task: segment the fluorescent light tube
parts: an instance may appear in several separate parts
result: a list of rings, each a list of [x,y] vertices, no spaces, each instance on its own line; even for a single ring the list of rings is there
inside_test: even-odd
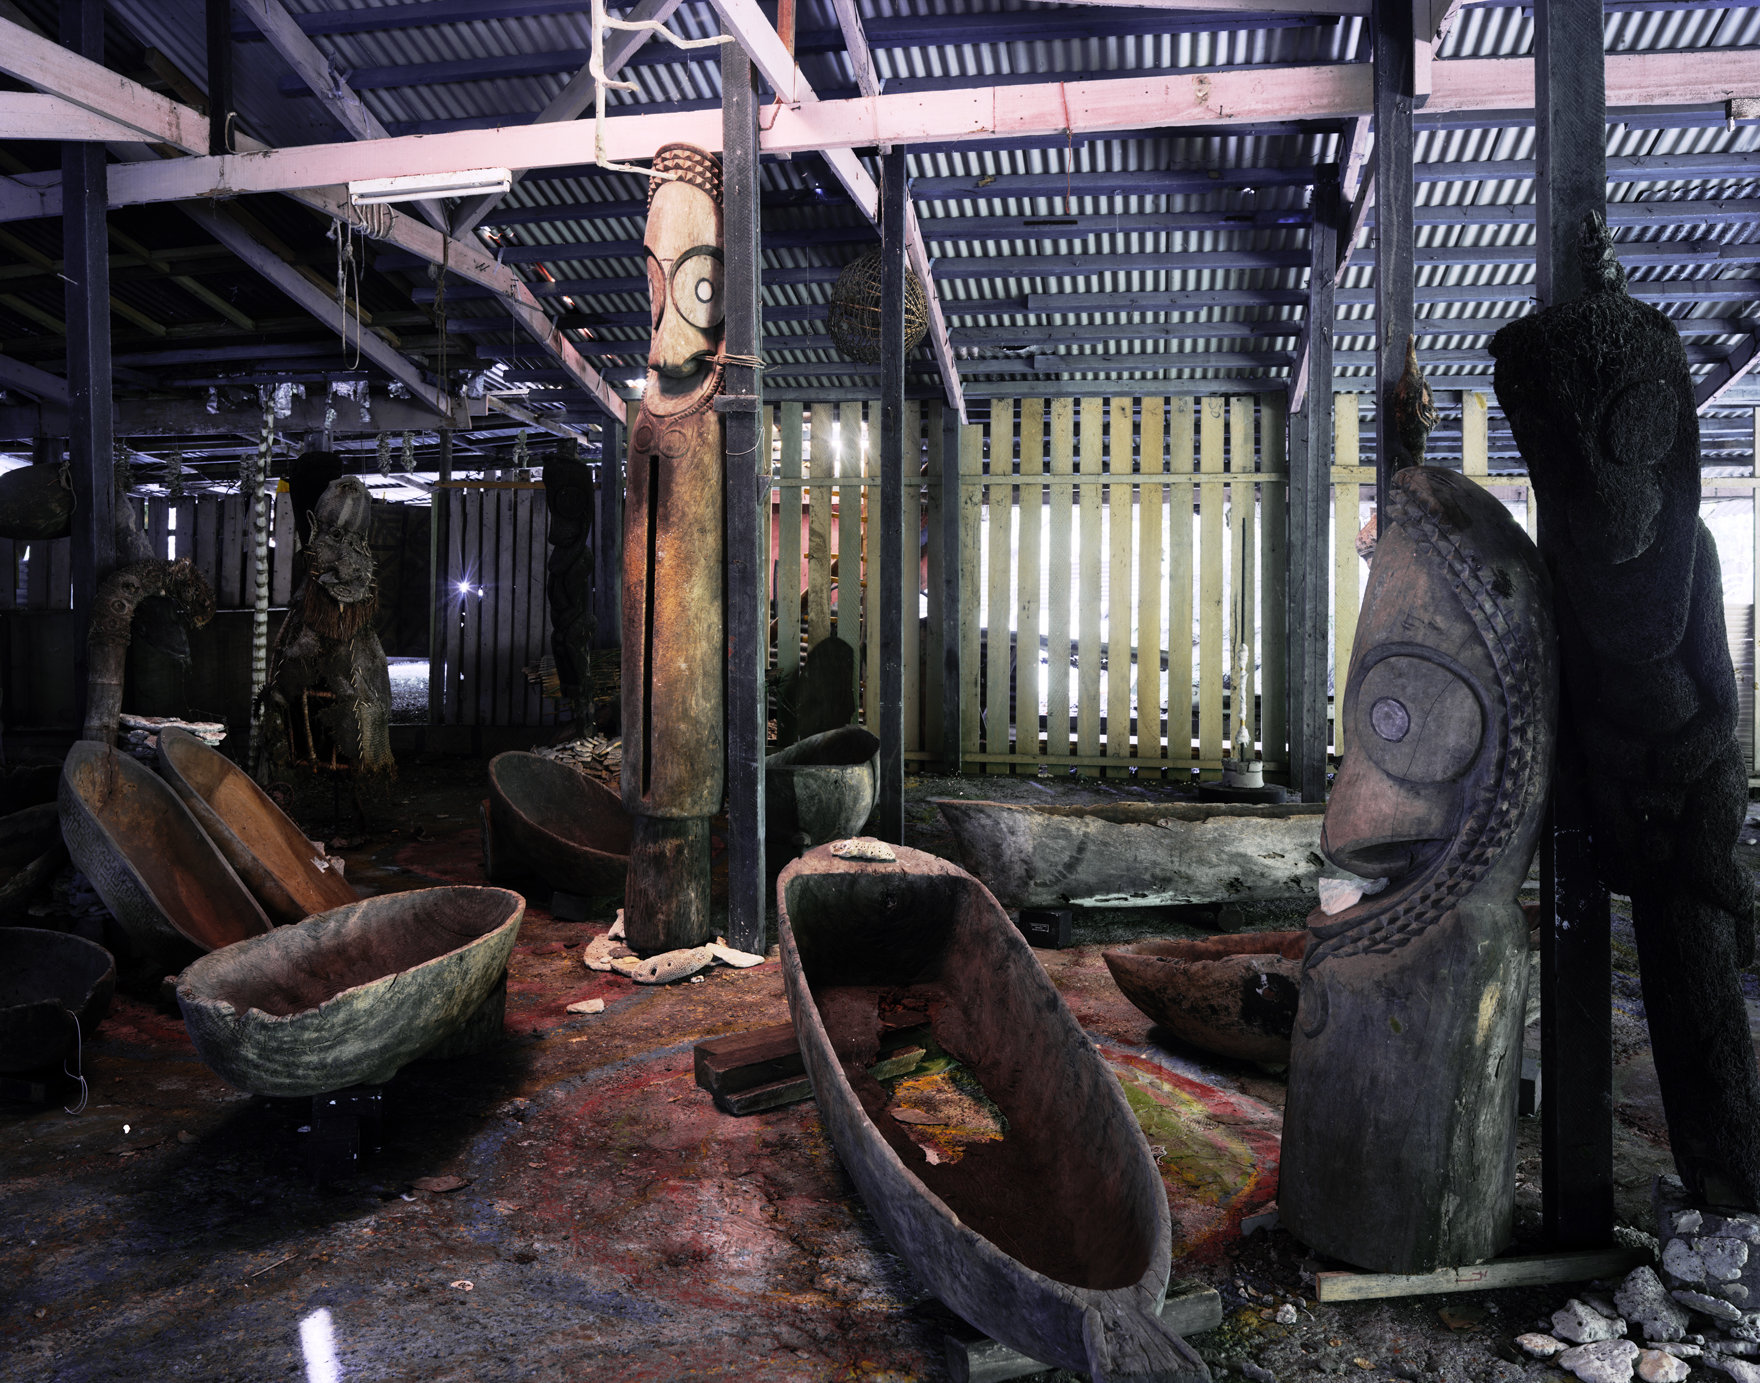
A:
[[[454,196],[471,196],[502,193],[511,189],[512,172],[505,168],[486,168],[436,174],[419,174],[353,181],[348,184],[349,201],[357,205],[436,199]]]

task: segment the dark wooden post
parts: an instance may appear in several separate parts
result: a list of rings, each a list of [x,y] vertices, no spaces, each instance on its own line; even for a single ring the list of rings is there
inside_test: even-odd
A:
[[[965,615],[960,569],[962,489],[959,461],[960,421],[957,411],[950,406],[942,412],[942,527],[935,539],[941,544],[942,658],[940,673],[942,689],[942,768],[947,773],[963,773],[962,714],[963,683],[960,662],[961,625]]]
[[[905,150],[900,144],[882,156],[881,433],[880,445],[881,481],[879,536],[880,628],[879,708],[880,768],[876,830],[881,839],[903,843],[903,624],[904,440],[902,434],[904,391],[904,300],[906,199]]]
[[[1413,463],[1398,439],[1389,404],[1395,387],[1404,370],[1408,338],[1413,330],[1415,274],[1413,239],[1413,180],[1414,30],[1412,0],[1374,0],[1374,157],[1376,208],[1375,302],[1377,379],[1374,429],[1377,464],[1377,533],[1386,509],[1388,482],[1395,471]]]
[[[725,487],[727,647],[728,651],[726,767],[729,810],[728,939],[735,948],[760,953],[766,948],[765,791],[767,619],[767,553],[762,550],[769,502],[770,439],[762,408],[760,371],[748,363],[729,363],[721,402],[727,406]],[[758,110],[754,68],[740,44],[722,47],[724,143],[725,351],[732,361],[754,361],[761,351]]]
[[[1290,785],[1304,802],[1326,799],[1329,552],[1329,472],[1333,440],[1333,354],[1340,185],[1337,165],[1318,167],[1312,196],[1311,257],[1308,314],[1308,384],[1302,408],[1290,420],[1288,529],[1287,644],[1290,756]]]
[[[445,682],[448,672],[445,654],[447,618],[456,610],[448,565],[450,544],[449,528],[452,492],[453,434],[451,428],[442,428],[439,433],[438,481],[431,495],[430,534],[431,608],[428,696],[428,722],[431,727],[443,723],[445,703]]]
[[[214,156],[229,153],[228,126],[234,107],[232,24],[233,18],[231,0],[205,0],[207,80],[209,128],[209,153]]]
[[[63,213],[65,302],[69,405],[69,449],[75,506],[71,553],[77,723],[84,723],[88,675],[85,632],[90,623],[97,585],[115,566],[113,449],[106,152],[101,142],[63,144]],[[61,7],[61,42],[65,47],[97,63],[104,60],[104,0],[65,0]]]
[[[622,587],[622,546],[624,481],[624,460],[627,449],[625,426],[609,420],[601,426],[600,467],[595,489],[594,550],[595,648],[618,648],[621,643]]]
[[[1581,753],[1568,716],[1562,718],[1551,825],[1542,835],[1542,1218],[1549,1238],[1560,1248],[1608,1243],[1613,1227],[1611,989],[1610,917],[1607,895],[1597,878],[1588,812],[1581,798]],[[1545,308],[1581,296],[1583,289],[1576,239],[1585,214],[1605,214],[1605,81],[1602,9],[1598,0],[1538,0],[1535,11],[1537,263],[1540,303]],[[1550,565],[1549,514],[1538,510],[1538,542]]]

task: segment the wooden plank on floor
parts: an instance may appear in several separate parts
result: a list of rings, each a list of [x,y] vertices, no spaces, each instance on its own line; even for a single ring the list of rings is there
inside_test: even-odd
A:
[[[809,648],[831,634],[831,506],[837,491],[818,482],[838,474],[838,453],[831,444],[832,412],[830,403],[815,403],[811,417],[811,450],[806,466],[813,482],[806,501],[806,639]],[[788,508],[787,489],[783,489],[779,514],[793,514]],[[788,526],[777,519],[776,537],[779,543]],[[778,574],[778,608],[780,612],[783,583]],[[787,443],[787,428],[782,431]]]
[[[792,700],[793,682],[801,661],[802,585],[802,489],[788,482],[802,479],[802,405],[796,402],[779,404],[780,428],[780,513],[777,534],[774,664],[781,696],[772,709],[777,720],[777,746],[793,744],[797,736]],[[828,594],[828,575],[813,573],[821,605]],[[818,460],[818,429],[816,425],[812,458]],[[816,613],[829,624],[827,608]],[[815,419],[823,405],[814,405]]]
[[[900,609],[902,625],[900,647],[901,661],[902,749],[919,750],[922,744],[921,678],[921,578],[922,490],[921,403],[911,400],[904,403],[902,411],[902,522],[899,540],[901,552],[900,578],[903,584]]]
[[[1467,1267],[1440,1269],[1427,1274],[1403,1275],[1329,1271],[1316,1273],[1317,1299],[1322,1302],[1367,1300],[1559,1283],[1575,1283],[1620,1276],[1649,1261],[1647,1254],[1636,1249],[1614,1248],[1496,1259]]]
[[[1079,515],[1078,542],[1079,589],[1077,608],[1077,753],[1086,756],[1099,755],[1101,747],[1102,679],[1103,646],[1100,635],[1104,571],[1101,485],[1104,457],[1104,400],[1084,397],[1080,402],[1079,471],[1084,481],[1077,486]]]
[[[1168,602],[1168,753],[1173,778],[1188,781],[1194,748],[1194,485],[1190,479],[1194,469],[1196,399],[1178,395],[1170,400],[1168,449],[1170,474],[1184,478],[1170,485],[1169,525],[1167,530]]]
[[[959,440],[957,501],[963,508],[960,525],[960,588],[966,608],[960,629],[961,731],[962,754],[976,754],[981,748],[980,634],[979,606],[982,590],[981,540],[984,494],[981,484],[984,448],[984,427],[978,424],[962,424],[959,429]]]
[[[1223,397],[1206,397],[1200,401],[1200,468],[1198,578],[1198,723],[1199,759],[1219,762],[1225,739],[1222,680],[1227,666],[1224,645],[1225,612],[1224,605],[1225,536],[1224,471],[1227,400]],[[1214,779],[1219,773],[1208,772],[1201,776]]]
[[[1070,694],[1072,601],[1078,586],[1072,562],[1072,536],[1077,508],[1076,487],[1072,484],[1054,484],[1046,488],[1049,511],[1046,536],[1047,599],[1046,756],[1051,759],[1068,758],[1074,747]],[[1074,443],[1075,399],[1067,397],[1051,399],[1048,441],[1050,475],[1067,478],[1074,475]]]
[[[1042,538],[1044,507],[1044,486],[1029,481],[1044,474],[1044,399],[1023,399],[1020,406],[1019,435],[1020,474],[1024,483],[1019,489],[1019,571],[1017,581],[1016,612],[1015,743],[1017,753],[1036,754],[1040,753],[1039,708],[1041,694],[1039,656],[1044,574]]]
[[[923,671],[923,747],[939,761],[944,761],[944,708],[945,686],[942,671],[946,619],[945,602],[944,505],[953,498],[945,482],[949,467],[946,463],[942,404],[932,400],[925,408],[924,434],[925,448],[925,545],[927,612],[921,655]]]
[[[1009,625],[1013,613],[1011,576],[1014,511],[1014,400],[992,399],[989,430],[989,476],[996,482],[988,486],[986,560],[987,565],[986,638],[985,750],[992,754],[1011,753],[1011,673],[1012,651]]]
[[[847,401],[839,405],[826,444],[835,462],[837,475],[850,481],[837,488],[836,633],[851,648],[853,692],[859,699],[863,642],[861,625],[862,599],[862,544],[866,493],[860,482],[862,473],[860,450],[862,420],[861,403]]]
[[[1333,684],[1336,694],[1336,705],[1341,707],[1358,617],[1360,560],[1354,543],[1361,524],[1358,482],[1353,478],[1333,485],[1334,530],[1333,535]],[[1359,396],[1353,392],[1335,395],[1334,432],[1334,467],[1355,469],[1359,464]],[[1333,730],[1333,754],[1342,756],[1346,744],[1342,722],[1335,712]]]
[[[1164,765],[1167,755],[1167,742],[1163,735],[1162,709],[1165,705],[1162,665],[1166,640],[1164,632],[1164,543],[1166,486],[1156,481],[1166,473],[1165,398],[1152,396],[1142,399],[1138,436],[1138,465],[1141,482],[1138,505],[1137,761]],[[1157,766],[1154,777],[1164,776]]]
[[[1282,395],[1260,395],[1260,447],[1261,473],[1281,479],[1260,483],[1261,548],[1261,714],[1260,735],[1265,759],[1288,760],[1287,649],[1288,554],[1287,413]]]
[[[1106,753],[1109,758],[1128,759],[1132,753],[1131,717],[1135,610],[1132,575],[1134,540],[1134,399],[1129,396],[1114,396],[1109,400],[1108,465],[1112,477],[1123,477],[1123,483],[1111,483],[1106,488],[1107,605],[1106,610],[1107,644],[1105,707]],[[1120,769],[1110,776],[1124,776],[1129,770]]]
[[[1235,479],[1230,484],[1230,561],[1232,580],[1231,607],[1225,665],[1232,672],[1242,663],[1241,646],[1247,647],[1239,684],[1234,686],[1230,701],[1232,712],[1227,727],[1231,745],[1243,724],[1257,743],[1257,717],[1255,712],[1257,595],[1257,481],[1249,478],[1256,473],[1257,463],[1254,429],[1254,395],[1236,395],[1230,399],[1230,468]]]

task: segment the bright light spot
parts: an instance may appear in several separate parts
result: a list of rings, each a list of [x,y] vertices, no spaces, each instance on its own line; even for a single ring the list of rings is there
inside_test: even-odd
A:
[[[130,1133],[130,1125],[125,1123],[122,1127],[122,1130],[126,1136],[126,1134]]]
[[[469,581],[462,580],[457,583],[456,590],[461,595],[469,594],[473,589]]]
[[[646,376],[642,376],[630,381],[630,386],[637,394],[641,394],[645,392],[646,382]]]
[[[330,1313],[327,1308],[321,1308],[300,1322],[300,1335],[302,1350],[305,1359],[307,1383],[340,1383],[342,1373],[335,1351],[333,1327]]]

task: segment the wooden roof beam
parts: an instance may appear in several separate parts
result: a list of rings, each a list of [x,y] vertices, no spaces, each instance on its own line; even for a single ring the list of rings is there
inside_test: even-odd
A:
[[[1698,411],[1702,412],[1717,403],[1760,363],[1760,328],[1756,328],[1721,361],[1714,365],[1710,373],[1695,385],[1695,400]]]

